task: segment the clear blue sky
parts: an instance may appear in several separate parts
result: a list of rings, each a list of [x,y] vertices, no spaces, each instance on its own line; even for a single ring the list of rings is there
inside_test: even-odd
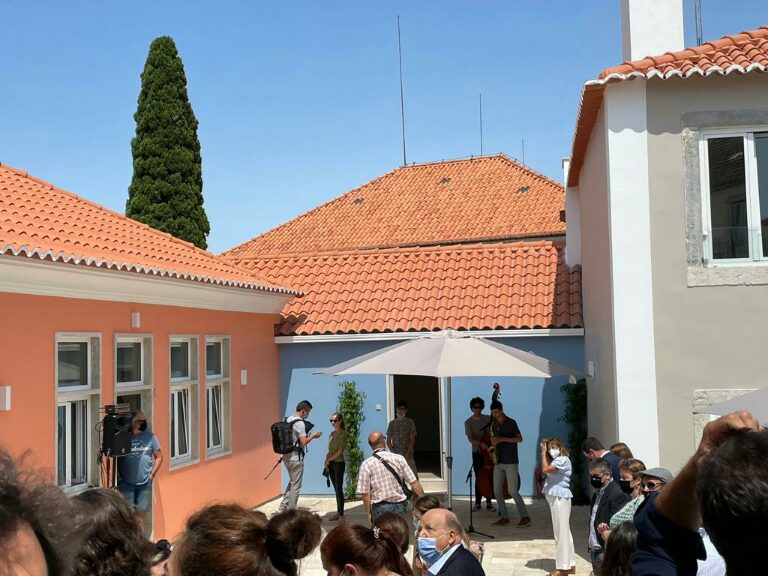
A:
[[[401,16],[404,69],[408,162],[432,161],[479,154],[478,93],[483,93],[484,153],[502,152],[521,159],[521,139],[525,140],[525,162],[533,168],[561,182],[560,157],[568,155],[581,85],[604,67],[620,63],[619,0],[277,1],[237,1],[147,0],[84,2],[2,0],[0,107],[0,160],[122,213],[132,172],[130,146],[141,73],[150,41],[161,34],[173,36],[185,66],[191,103],[198,119],[202,149],[205,207],[212,225],[208,248],[217,253],[398,166],[402,162],[397,55],[396,16]],[[767,0],[702,0],[705,40],[768,23]],[[694,44],[693,0],[686,0],[686,45]]]

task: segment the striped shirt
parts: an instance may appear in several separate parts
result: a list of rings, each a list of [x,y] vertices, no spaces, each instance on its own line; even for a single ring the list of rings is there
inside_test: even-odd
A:
[[[403,502],[406,498],[404,492],[392,473],[376,457],[372,456],[364,461],[360,467],[358,477],[357,492],[363,494],[370,494],[372,503],[385,502]],[[389,452],[383,449],[374,450],[374,455],[378,456],[387,462],[402,479],[409,485],[417,479],[403,456]]]

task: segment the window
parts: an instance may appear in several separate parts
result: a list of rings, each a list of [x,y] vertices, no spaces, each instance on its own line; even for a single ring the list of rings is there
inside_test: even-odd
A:
[[[88,418],[88,399],[60,402],[57,409],[57,482],[59,486],[73,486],[86,483],[88,479],[88,432],[90,428]]]
[[[100,397],[100,336],[92,334],[56,334],[55,378],[56,400],[56,466],[57,484],[65,488],[86,484],[98,476],[97,454],[99,449],[99,435],[90,433],[99,419]]]
[[[208,455],[226,451],[230,448],[230,429],[229,425],[230,415],[229,401],[230,393],[230,337],[220,337],[206,337],[206,448]]]
[[[749,132],[716,131],[703,134],[701,152],[702,162],[703,217],[704,251],[706,259],[721,263],[742,263],[754,261],[768,260],[768,132]]]
[[[135,341],[124,341],[118,340],[116,344],[116,352],[115,356],[116,370],[116,383],[119,385],[141,385],[143,382],[142,367],[142,344],[141,340]]]
[[[198,413],[198,338],[194,336],[172,336],[169,341],[170,409],[170,461],[171,467],[198,459],[198,440],[199,436]]]

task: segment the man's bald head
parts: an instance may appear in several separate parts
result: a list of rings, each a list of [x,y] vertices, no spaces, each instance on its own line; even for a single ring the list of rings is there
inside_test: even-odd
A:
[[[453,530],[455,532],[460,535],[462,530],[461,525],[456,515],[450,510],[442,508],[435,508],[425,512],[422,517],[422,524],[430,523],[437,529]]]
[[[375,449],[384,444],[384,439],[385,437],[383,433],[379,431],[374,431],[369,434],[368,438],[368,442],[371,447]]]
[[[426,537],[435,538],[437,549],[443,551],[460,542],[463,536],[463,530],[456,515],[449,510],[441,508],[427,510],[421,518],[420,523],[419,537]]]

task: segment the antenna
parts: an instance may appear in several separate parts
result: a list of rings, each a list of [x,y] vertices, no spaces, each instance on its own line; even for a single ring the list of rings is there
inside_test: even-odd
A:
[[[402,144],[403,152],[403,165],[407,165],[406,146],[405,126],[404,107],[404,95],[403,84],[402,61],[401,35],[400,28],[400,17],[398,14],[397,19],[398,40],[399,62],[400,95],[401,111]]]
[[[484,155],[483,154],[483,127],[482,104],[482,93],[479,93],[479,110],[480,132],[480,156]]]
[[[525,143],[524,139],[521,140],[522,150],[522,164],[525,164]]]
[[[702,45],[703,41],[702,24],[701,4],[701,0],[694,0],[695,21],[696,37],[696,41],[697,45]]]

